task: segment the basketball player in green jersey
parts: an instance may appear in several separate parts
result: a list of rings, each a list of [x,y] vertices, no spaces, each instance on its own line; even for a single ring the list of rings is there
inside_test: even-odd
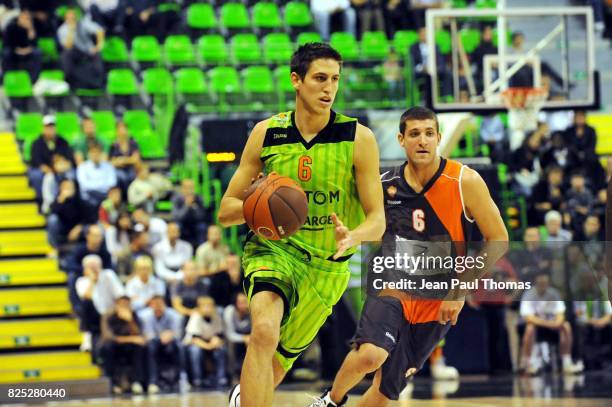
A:
[[[331,108],[338,89],[342,63],[340,54],[326,43],[310,43],[300,47],[291,58],[291,80],[296,93],[296,111],[281,113],[257,124],[248,138],[240,163],[221,202],[218,218],[223,227],[245,223],[242,211],[244,192],[260,172],[269,173],[274,171],[299,183],[306,193],[308,201],[307,223],[294,235],[280,241],[270,241],[249,233],[244,250],[245,290],[249,298],[252,326],[252,331],[239,383],[230,393],[230,406],[259,407],[272,405],[274,388],[279,384],[296,359],[310,344],[342,295],[350,277],[348,260],[362,241],[374,241],[381,238],[385,227],[383,196],[379,173],[378,147],[373,133],[354,119],[335,112]]]

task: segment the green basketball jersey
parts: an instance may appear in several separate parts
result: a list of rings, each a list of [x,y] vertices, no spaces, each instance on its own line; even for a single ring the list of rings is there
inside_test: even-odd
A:
[[[353,152],[357,120],[332,111],[329,122],[310,143],[306,142],[295,125],[294,112],[290,111],[275,115],[270,119],[261,154],[265,173],[276,172],[280,175],[290,177],[300,184],[307,196],[308,204],[308,213],[305,225],[294,235],[281,241],[297,246],[320,258],[328,258],[336,252],[336,244],[334,234],[335,227],[331,218],[331,213],[336,213],[340,219],[349,229],[353,229],[363,221],[364,215],[357,193],[353,163]],[[353,254],[354,250],[344,254]]]

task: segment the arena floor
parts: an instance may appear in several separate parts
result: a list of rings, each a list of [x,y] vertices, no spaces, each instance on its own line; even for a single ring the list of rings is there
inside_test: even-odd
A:
[[[419,378],[409,385],[403,394],[406,399],[393,403],[392,406],[427,407],[431,406],[460,407],[474,406],[479,407],[493,406],[532,407],[544,406],[565,407],[603,407],[612,405],[612,371],[566,377],[555,375],[547,375],[531,378],[508,376],[491,378],[484,376],[463,376],[459,382],[434,382],[426,378]],[[151,396],[137,396],[108,399],[76,400],[60,404],[74,406],[104,406],[175,407],[223,407],[227,406],[227,392],[193,392],[185,395],[174,394]],[[284,385],[275,397],[274,407],[306,407],[312,399],[310,396],[319,395],[322,388],[326,387],[327,383],[310,383],[312,384]],[[355,406],[366,386],[361,386],[350,398],[347,406]],[[60,403],[48,403],[48,405],[57,405]]]

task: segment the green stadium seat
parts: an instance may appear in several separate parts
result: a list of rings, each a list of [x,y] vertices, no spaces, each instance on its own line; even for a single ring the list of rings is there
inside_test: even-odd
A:
[[[222,25],[227,29],[231,31],[245,30],[250,28],[249,16],[245,5],[237,2],[228,2],[221,6],[220,16]]]
[[[215,34],[211,34],[209,35],[204,35],[199,39],[197,44],[200,57],[203,64],[210,65],[219,65],[228,63],[229,57],[227,47],[224,39],[221,35]]]
[[[452,8],[467,8],[468,5],[467,4],[466,0],[452,0],[451,5]]]
[[[452,46],[452,41],[450,33],[448,31],[440,30],[435,31],[435,40],[438,47],[442,55],[447,55],[451,52]]]
[[[39,79],[45,79],[59,81],[64,81],[65,79],[65,75],[64,71],[60,70],[42,70],[39,76]]]
[[[460,31],[460,35],[461,41],[465,51],[468,53],[472,53],[476,49],[480,43],[481,37],[480,31],[475,29],[465,29]]]
[[[178,93],[185,94],[201,94],[207,92],[207,85],[202,71],[198,68],[183,68],[175,71],[176,85],[176,89]]]
[[[4,79],[3,81],[4,91],[7,97],[12,98],[27,98],[32,96],[32,83],[28,72],[23,70],[17,70],[15,71],[8,71],[4,73]]]
[[[396,52],[401,56],[405,56],[410,54],[410,48],[415,44],[419,42],[418,32],[411,30],[402,30],[395,32],[393,40],[393,46]]]
[[[214,92],[219,93],[231,93],[238,92],[240,89],[239,75],[235,68],[231,67],[215,67],[208,72],[211,87]]]
[[[309,8],[308,4],[300,1],[290,1],[285,5],[284,12],[284,22],[290,29],[299,31],[303,31],[311,27],[313,23],[313,19],[311,14]]]
[[[272,73],[267,66],[250,66],[242,71],[243,87],[250,104],[250,108],[253,110],[262,110],[272,108],[276,98]]]
[[[42,37],[43,38],[38,38],[37,43],[38,47],[41,51],[43,55],[43,61],[48,62],[53,62],[59,60],[59,55],[56,42],[54,38]]]
[[[302,32],[298,34],[297,39],[296,41],[298,46],[301,45],[312,42],[319,42],[323,41],[319,33],[315,32]]]
[[[496,9],[497,7],[497,0],[476,0],[475,7],[480,9],[485,8],[489,8]]]
[[[116,120],[113,112],[109,111],[95,111],[90,114],[92,119],[96,125],[96,130],[101,139],[102,139],[110,144],[110,143],[114,142],[116,134]]]
[[[211,4],[205,3],[193,3],[187,9],[187,25],[190,29],[199,30],[211,30],[217,28],[217,21],[214,10]]]
[[[370,32],[364,32],[362,38],[361,44],[363,57],[368,60],[375,61],[380,61],[385,60],[389,52],[390,46],[385,33],[382,31],[372,31]]]
[[[282,23],[278,7],[275,3],[262,1],[264,2],[259,2],[252,8],[253,16],[253,26],[261,30],[267,30],[269,31],[281,29]]]
[[[113,69],[108,73],[107,82],[107,92],[112,95],[134,95],[138,94],[138,88],[136,76],[132,70],[122,68],[120,69]]]
[[[330,41],[330,45],[334,48],[339,51],[342,56],[343,60],[348,61],[355,61],[359,59],[359,49],[357,41],[355,37],[351,34],[347,32],[334,32],[331,36]]]
[[[184,35],[171,35],[166,38],[164,45],[164,51],[167,63],[171,65],[188,65],[195,64],[196,60],[194,50],[191,42],[188,36]]]
[[[257,38],[254,34],[243,33],[234,35],[230,40],[233,57],[236,64],[253,64],[261,61],[261,50]]]
[[[147,111],[143,110],[128,110],[123,113],[122,119],[126,125],[128,130],[129,134],[135,137],[142,134],[149,132],[153,130],[151,123],[150,117]]]
[[[143,73],[143,88],[146,93],[153,95],[162,95],[170,93],[173,87],[173,81],[170,72],[164,68],[148,68]]]
[[[128,62],[129,56],[128,50],[124,40],[119,37],[111,37],[106,39],[101,54],[103,61],[107,63],[113,63],[115,64]]]
[[[290,61],[293,51],[293,45],[288,35],[284,33],[272,33],[265,36],[263,41],[264,57],[267,63],[276,63],[274,64],[287,63]]]
[[[132,58],[139,63],[155,63],[161,59],[162,53],[161,47],[155,36],[136,36],[132,41]]]
[[[15,129],[17,139],[23,141],[34,140],[42,134],[42,115],[39,113],[22,113],[17,116],[16,120]]]
[[[58,112],[56,115],[56,125],[57,133],[70,143],[72,143],[79,138],[81,133],[79,116],[74,112]]]
[[[281,97],[281,103],[280,110],[291,109],[295,108],[295,90],[293,87],[290,76],[290,67],[285,65],[283,66],[279,66],[274,72],[274,79],[277,84],[278,88],[278,92]]]

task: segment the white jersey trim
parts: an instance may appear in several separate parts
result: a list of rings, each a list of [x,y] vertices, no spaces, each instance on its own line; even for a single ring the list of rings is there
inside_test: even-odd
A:
[[[464,170],[467,166],[462,164],[461,167],[459,175],[459,190],[462,207],[464,217],[468,222],[473,223],[475,222],[475,219],[468,217],[464,201],[462,189],[462,178]]]

